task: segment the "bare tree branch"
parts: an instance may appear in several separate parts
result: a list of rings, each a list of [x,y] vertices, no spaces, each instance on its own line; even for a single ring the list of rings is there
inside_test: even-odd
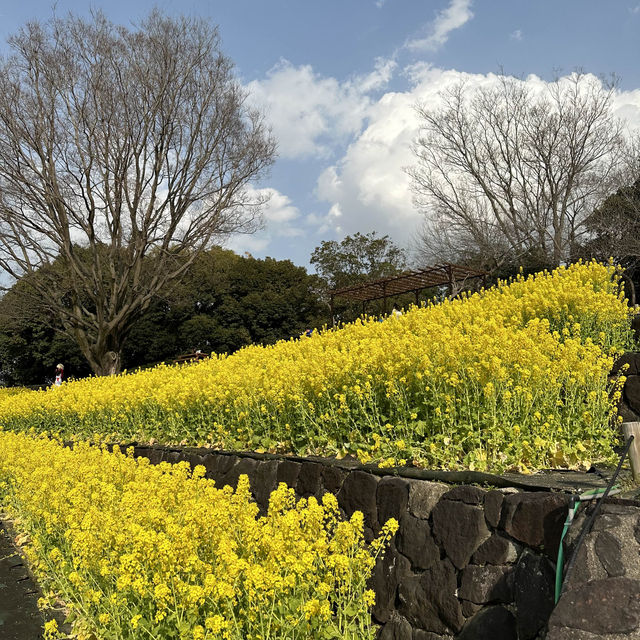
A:
[[[46,273],[49,277],[33,278],[36,294],[56,312],[65,330],[75,337],[96,374],[117,372],[122,343],[132,322],[166,283],[180,277],[199,253],[226,234],[254,229],[259,221],[259,203],[251,200],[245,187],[273,161],[275,145],[259,114],[246,107],[245,94],[233,76],[232,62],[220,52],[217,30],[201,19],[169,18],[154,11],[134,31],[113,24],[97,11],[89,21],[74,16],[30,23],[9,39],[13,54],[0,63],[0,266],[15,278]],[[61,296],[61,275],[72,292],[71,298]]]
[[[418,163],[407,169],[412,181],[415,204],[425,216],[425,226],[418,240],[419,247],[430,259],[458,259],[466,255],[481,256],[486,266],[497,267],[506,261],[517,261],[528,255],[550,266],[572,260],[588,232],[585,221],[598,203],[621,184],[627,140],[622,124],[612,113],[613,85],[607,86],[591,76],[575,73],[536,90],[512,77],[500,76],[497,85],[473,89],[462,82],[442,94],[442,105],[438,110],[416,105],[422,129],[413,149]]]

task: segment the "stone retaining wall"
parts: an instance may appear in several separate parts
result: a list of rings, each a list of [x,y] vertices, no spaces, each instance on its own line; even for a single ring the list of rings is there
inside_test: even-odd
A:
[[[624,421],[640,421],[640,353],[632,352],[626,353],[617,360],[613,372],[614,374],[618,373],[624,365],[629,365],[623,373],[626,377],[621,400],[619,407],[619,414],[623,417]]]
[[[568,577],[566,589],[550,619],[547,640],[624,640],[640,638],[640,504],[634,501],[614,500],[602,505],[601,510],[577,555],[574,569]],[[567,554],[571,554],[575,546],[577,536],[595,506],[591,505],[578,515],[567,538]]]
[[[293,488],[299,497],[320,496],[325,492],[334,493],[344,514],[349,517],[356,510],[363,511],[367,536],[370,540],[389,517],[397,518],[400,528],[383,560],[378,562],[372,581],[377,601],[372,615],[380,627],[380,640],[530,640],[543,637],[553,607],[554,563],[568,504],[567,494],[544,491],[520,492],[514,489],[487,490],[468,485],[450,485],[389,475],[380,477],[360,468],[347,469],[329,462],[281,458],[262,459],[206,450],[176,450],[159,447],[134,447],[134,455],[148,457],[153,463],[187,461],[193,466],[201,463],[218,485],[235,485],[240,474],[247,474],[257,503],[264,512],[271,491],[282,481]],[[554,640],[572,640],[581,636],[554,636]],[[564,618],[556,617],[556,628],[562,628]]]

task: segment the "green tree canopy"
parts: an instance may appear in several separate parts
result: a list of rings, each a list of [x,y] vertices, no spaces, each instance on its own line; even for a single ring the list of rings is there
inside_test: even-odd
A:
[[[407,264],[404,251],[395,244],[388,235],[378,236],[375,231],[366,234],[357,233],[352,236],[347,236],[341,241],[324,241],[313,251],[310,262],[315,268],[320,279],[320,294],[328,308],[329,291],[368,281],[396,275],[406,269]],[[340,321],[350,321],[359,316],[363,310],[361,304],[337,299],[334,306],[334,317]],[[383,302],[373,302],[366,310],[370,313],[379,313],[383,311]]]
[[[388,235],[378,236],[374,231],[367,234],[356,233],[352,236],[347,236],[341,241],[322,241],[321,245],[314,249],[310,261],[328,288],[332,289],[344,287],[361,282],[398,274],[406,268],[406,258],[402,249],[396,246]]]
[[[607,198],[589,217],[586,222],[590,235],[589,241],[585,243],[582,249],[583,256],[587,258],[596,258],[603,261],[613,258],[615,262],[625,267],[629,297],[635,297],[635,290],[640,283],[640,176],[632,184],[621,188]]]
[[[326,319],[317,296],[317,278],[287,260],[258,259],[216,247],[198,255],[179,287],[166,288],[155,297],[149,308],[133,325],[123,351],[123,365],[129,369],[162,361],[170,361],[180,354],[197,349],[207,352],[232,352],[250,343],[272,344],[278,340],[300,335],[306,329],[320,326]],[[91,371],[74,341],[54,329],[55,315],[41,307],[24,307],[21,291],[27,284],[26,280],[17,283],[0,301],[0,366],[6,384],[41,384],[51,378],[56,362],[65,363],[65,375],[84,376]]]

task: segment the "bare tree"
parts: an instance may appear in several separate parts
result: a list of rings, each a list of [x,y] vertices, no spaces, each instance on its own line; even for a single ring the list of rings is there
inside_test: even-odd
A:
[[[259,205],[246,186],[274,160],[275,144],[258,113],[246,107],[246,94],[234,78],[231,60],[221,53],[217,29],[201,19],[169,18],[155,11],[135,28],[116,27],[97,11],[89,21],[73,16],[29,23],[9,39],[12,54],[0,62],[0,266],[13,277],[29,279],[32,293],[57,317],[60,330],[72,334],[96,375],[118,372],[122,346],[133,321],[167,283],[178,280],[199,253],[227,233],[254,230],[259,219]]]
[[[538,88],[512,77],[500,76],[496,85],[473,89],[463,82],[443,93],[441,106],[435,110],[421,104],[416,107],[422,129],[413,149],[418,163],[409,169],[416,204],[425,216],[426,222],[419,239],[419,246],[429,259],[455,259],[467,255],[480,256],[487,267],[497,268],[506,261],[518,261],[527,256],[540,263],[555,265],[571,260],[588,233],[585,221],[596,205],[620,184],[620,170],[626,144],[622,123],[612,114],[613,85],[605,86],[592,76],[576,73]]]

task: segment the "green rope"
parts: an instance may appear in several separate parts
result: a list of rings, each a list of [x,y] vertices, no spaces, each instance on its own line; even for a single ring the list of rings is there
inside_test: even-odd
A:
[[[564,558],[563,547],[563,541],[580,507],[582,502],[598,498],[606,492],[606,488],[596,488],[585,492],[579,495],[572,495],[570,500],[569,507],[560,540],[556,565],[555,588],[555,604],[559,601],[563,580],[563,562]],[[619,488],[615,486],[609,495],[619,492]]]

